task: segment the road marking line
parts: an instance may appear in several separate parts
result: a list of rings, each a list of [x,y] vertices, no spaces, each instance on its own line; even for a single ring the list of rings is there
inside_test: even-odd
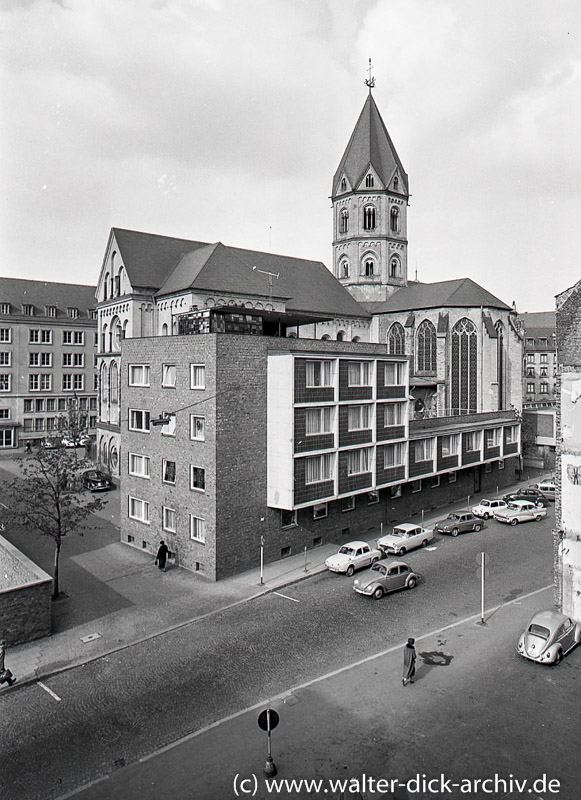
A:
[[[57,701],[61,702],[61,698],[54,692],[41,681],[37,681],[38,685],[43,689]]]
[[[276,591],[274,591],[271,593],[277,595],[286,599],[292,600],[292,601],[297,603],[301,602],[299,600],[286,595]]]
[[[4,503],[0,502],[0,504],[4,509],[8,510],[8,505],[7,507]]]

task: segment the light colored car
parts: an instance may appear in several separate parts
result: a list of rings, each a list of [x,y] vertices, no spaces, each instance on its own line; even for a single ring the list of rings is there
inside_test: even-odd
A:
[[[471,512],[454,512],[449,514],[446,518],[437,522],[433,531],[443,534],[449,534],[455,537],[460,533],[476,531],[480,531],[482,527],[480,520]]]
[[[395,554],[401,557],[407,552],[418,547],[425,547],[434,537],[433,531],[412,523],[402,523],[394,527],[391,534],[381,537],[377,542],[378,547],[384,555]]]
[[[507,505],[506,509],[495,512],[494,519],[498,521],[513,525],[523,522],[531,521],[535,520],[539,521],[547,516],[547,509],[530,501],[522,500],[515,500]]]
[[[504,500],[498,499],[482,499],[477,505],[472,507],[472,512],[475,516],[480,517],[486,520],[493,516],[496,510],[504,510],[508,504]]]
[[[333,555],[326,559],[325,566],[331,571],[346,574],[348,577],[352,576],[355,570],[370,566],[374,564],[382,558],[382,553],[378,550],[370,547],[366,542],[360,541],[354,541],[345,544],[340,548],[338,553]]]
[[[413,572],[407,563],[400,561],[386,563],[382,562],[377,563],[354,580],[353,589],[358,593],[380,599],[384,594],[404,588],[411,589],[415,587],[419,579],[419,575]]]
[[[556,485],[554,479],[548,479],[540,482],[534,487],[540,491],[543,496],[549,500],[555,500],[556,489]]]
[[[528,659],[546,664],[559,664],[563,657],[581,641],[581,626],[570,618],[563,614],[554,610],[546,610],[537,613],[532,619],[524,633],[520,636],[517,647],[518,654]]]

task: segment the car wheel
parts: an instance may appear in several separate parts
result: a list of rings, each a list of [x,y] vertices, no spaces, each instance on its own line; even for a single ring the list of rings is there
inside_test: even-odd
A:
[[[423,540],[421,545],[422,547],[426,547],[428,544],[428,540],[426,539],[424,540]]]
[[[371,563],[372,566],[378,562],[379,558],[380,557],[373,557]]]
[[[373,595],[373,597],[378,600],[382,598],[384,593],[383,587],[379,586],[374,590]]]
[[[474,529],[475,532],[479,532],[481,529],[481,525],[479,524],[475,524]]]
[[[403,547],[402,547],[397,551],[397,555],[400,557],[401,557],[406,554],[406,549]]]
[[[562,649],[559,649],[556,654],[555,659],[553,663],[555,666],[560,664],[563,658],[563,654]]]
[[[413,589],[416,585],[416,579],[412,577],[409,580],[406,588],[411,589]]]
[[[347,577],[351,577],[353,575],[354,571],[354,567],[353,565],[349,565],[346,571],[346,573]]]
[[[489,515],[490,514],[486,513],[485,512],[483,516],[484,520],[488,520],[489,519]]]
[[[459,532],[458,528],[454,528],[453,530],[452,528],[451,534],[453,537],[457,537],[459,533]]]
[[[518,520],[517,518],[513,518],[510,522],[511,525],[514,526],[518,524]]]
[[[537,514],[535,518],[536,520],[537,521],[541,521],[543,517],[541,516],[543,515],[538,514],[538,516]]]

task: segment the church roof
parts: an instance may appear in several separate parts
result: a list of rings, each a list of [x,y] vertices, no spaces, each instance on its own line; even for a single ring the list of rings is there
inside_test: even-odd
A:
[[[34,317],[46,317],[46,307],[56,307],[56,316],[51,318],[68,318],[67,309],[72,308],[78,309],[80,315],[91,318],[91,311],[96,307],[95,291],[97,287],[86,285],[0,277],[0,303],[9,304],[11,314],[21,314],[23,304],[34,306]]]
[[[400,190],[402,194],[409,194],[408,177],[403,167],[375,102],[370,91],[333,180],[332,195],[335,196],[338,192],[340,178],[345,174],[351,186],[355,187],[362,179],[370,164],[384,185],[388,185],[397,168],[402,184]]]
[[[158,297],[190,289],[198,291],[259,296],[285,301],[286,310],[325,316],[367,317],[367,313],[321,262],[227,246],[219,242],[213,244],[115,228],[112,229],[126,273],[132,286],[148,288]],[[269,284],[269,276],[264,272],[279,275],[272,279],[272,289]]]
[[[511,308],[468,277],[446,281],[431,283],[419,283],[398,289],[392,296],[385,301],[373,303],[366,303],[362,304],[370,314],[375,314],[434,308],[459,307],[477,308],[482,306],[506,310]]]

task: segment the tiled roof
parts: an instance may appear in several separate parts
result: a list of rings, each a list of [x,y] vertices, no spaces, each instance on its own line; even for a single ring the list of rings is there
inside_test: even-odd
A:
[[[519,321],[522,322],[527,333],[533,329],[547,329],[554,333],[556,324],[556,314],[553,310],[548,312],[527,312],[518,315]]]
[[[402,165],[373,97],[370,91],[338,168],[333,179],[332,196],[337,194],[341,177],[344,173],[352,187],[359,184],[370,164],[386,187],[389,183],[397,168],[401,177],[400,190],[402,194],[409,194],[408,177]]]
[[[160,296],[188,289],[210,292],[254,295],[269,297],[272,290],[273,299],[287,298],[286,310],[326,316],[368,317],[367,313],[321,262],[226,246],[221,243],[212,244],[113,228],[112,233],[115,237],[126,273],[133,287],[147,287]],[[271,289],[266,272],[274,273]]]
[[[418,283],[399,289],[389,298],[385,302],[364,304],[365,308],[372,314],[407,311],[432,308],[465,307],[471,308],[484,307],[510,310],[510,307],[469,278],[451,280],[432,283]]]
[[[89,312],[96,307],[95,293],[96,287],[85,285],[0,277],[0,303],[9,303],[13,314],[22,314],[22,308],[24,304],[34,306],[34,317],[46,317],[45,308],[49,306],[57,307],[56,318],[68,318],[67,308],[78,308],[80,318],[91,316]]]

